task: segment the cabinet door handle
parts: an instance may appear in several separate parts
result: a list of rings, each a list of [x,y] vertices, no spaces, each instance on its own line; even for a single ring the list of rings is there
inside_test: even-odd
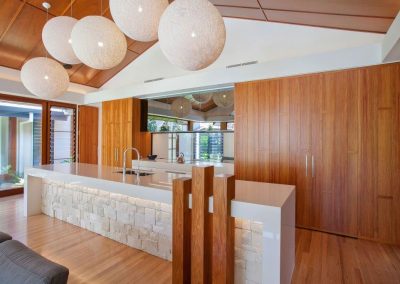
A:
[[[314,161],[314,157],[312,154],[312,177],[316,176],[315,175],[315,166]]]
[[[305,155],[305,175],[307,178],[308,174],[308,155]]]
[[[116,148],[116,161],[119,161],[119,155],[118,157],[119,152],[118,154],[119,151],[118,150],[120,149]]]

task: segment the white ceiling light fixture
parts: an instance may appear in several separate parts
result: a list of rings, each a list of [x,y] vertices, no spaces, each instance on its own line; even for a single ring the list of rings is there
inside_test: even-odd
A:
[[[39,57],[28,60],[23,66],[21,70],[21,81],[28,91],[41,98],[48,99],[52,99],[62,95],[67,91],[69,84],[69,77],[67,71],[56,61],[52,59],[44,57]]]
[[[114,67],[121,63],[125,56],[127,51],[127,45],[125,36],[118,28],[114,22],[102,16],[87,16],[78,21],[72,29],[71,37],[73,50],[78,58],[85,64],[95,69],[106,70]]]
[[[192,95],[192,97],[196,102],[201,104],[209,102],[211,100],[212,94],[196,94]]]
[[[203,69],[207,67],[217,60],[223,50],[226,39],[226,34],[225,25],[221,15],[214,5],[206,0],[174,0],[165,11],[161,18],[158,32],[160,47],[164,54],[170,62],[184,69],[192,71]]]
[[[82,63],[75,54],[72,47],[71,34],[72,30],[74,26],[78,21],[72,17],[66,16],[60,16],[51,19],[46,23],[42,31],[42,39],[45,47],[51,56],[60,61],[67,64],[77,64]]]
[[[220,92],[222,93],[217,93],[212,96],[213,100],[216,105],[223,108],[227,108],[233,106],[234,104],[234,98],[232,93],[230,92]]]
[[[157,40],[158,36],[158,28],[161,16],[169,4],[167,0],[110,0],[110,11],[113,18],[118,27],[122,30],[122,32],[132,39],[145,42]]]
[[[176,117],[183,118],[189,115],[191,110],[192,110],[192,106],[190,101],[187,99],[182,97],[180,98],[175,99],[171,105],[171,110],[172,112]]]

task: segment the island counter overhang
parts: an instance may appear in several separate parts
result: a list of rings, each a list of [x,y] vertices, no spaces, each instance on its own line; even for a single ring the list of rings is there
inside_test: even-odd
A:
[[[136,202],[131,205],[138,210],[144,208],[143,219],[136,216],[142,217],[141,212],[136,212],[135,219],[130,222],[136,224],[141,224],[147,228],[145,213],[150,212],[149,222],[155,222],[152,215],[167,215],[164,221],[161,217],[160,226],[155,223],[154,227],[168,227],[163,231],[159,231],[160,236],[164,231],[163,240],[164,244],[169,242],[171,228],[168,225],[172,202],[172,180],[186,175],[166,173],[159,173],[142,177],[138,180],[136,176],[128,175],[124,178],[122,174],[116,172],[116,168],[78,163],[66,164],[48,165],[27,169],[25,173],[24,202],[24,209],[25,217],[44,213],[51,216],[91,230],[136,248],[136,243],[118,239],[120,234],[111,231],[120,227],[111,220],[107,228],[111,234],[103,234],[99,228],[85,224],[84,221],[66,217],[56,211],[61,207],[77,211],[77,215],[84,215],[91,222],[97,218],[102,218],[93,213],[88,213],[81,208],[72,202],[74,190],[84,196],[107,196],[119,204],[125,204],[121,200]],[[236,220],[235,239],[235,283],[241,283],[240,279],[261,283],[290,283],[291,276],[294,268],[295,238],[295,186],[252,182],[236,180],[236,198],[232,201],[231,214]],[[148,252],[170,260],[171,256],[159,255],[148,249],[142,249]],[[121,213],[121,219],[128,225],[130,218]],[[209,197],[209,204],[210,212],[212,212],[213,197]],[[242,270],[241,275],[237,276],[237,270]],[[162,204],[164,210],[156,210]],[[68,192],[72,197],[62,195]],[[123,207],[121,211],[132,210]],[[253,261],[255,265],[247,265]],[[259,261],[261,269],[257,269]],[[150,238],[153,231],[149,231]],[[156,208],[152,208],[154,202]]]

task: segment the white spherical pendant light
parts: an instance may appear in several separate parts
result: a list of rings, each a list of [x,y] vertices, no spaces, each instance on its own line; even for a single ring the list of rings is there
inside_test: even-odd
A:
[[[182,97],[183,98],[178,98],[174,100],[171,106],[172,113],[177,117],[181,118],[185,117],[189,115],[192,108],[191,102],[187,99]]]
[[[212,94],[194,94],[196,95],[192,95],[192,97],[196,102],[201,104],[206,103],[211,100]]]
[[[72,17],[64,16],[60,16],[51,19],[46,23],[42,31],[42,39],[45,47],[51,56],[60,61],[67,64],[77,64],[82,62],[77,58],[72,48],[71,33],[74,26],[78,21]]]
[[[110,0],[110,11],[113,18],[118,27],[129,37],[135,40],[144,42],[153,41],[158,38],[158,28],[161,16],[169,4],[167,0]]]
[[[98,16],[87,16],[78,21],[72,30],[71,38],[73,50],[78,58],[85,64],[92,68],[104,70],[112,68],[118,65],[125,57],[127,49],[126,39],[124,35],[112,21],[104,17]]]
[[[234,104],[234,100],[233,96],[231,92],[220,92],[222,93],[217,93],[213,95],[213,100],[216,105],[223,108],[227,108],[233,106]]]
[[[184,69],[193,71],[205,68],[214,62],[220,55],[224,47],[226,38],[226,32],[224,22],[219,12],[212,3],[206,0],[175,0],[166,10],[161,18],[159,28],[159,37],[160,47],[164,54],[170,62]]]
[[[39,97],[46,99],[51,99],[62,95],[66,92],[69,85],[69,77],[67,71],[56,61],[52,59],[43,57],[38,57],[28,60],[23,66],[21,70],[21,80],[23,84],[30,92]]]

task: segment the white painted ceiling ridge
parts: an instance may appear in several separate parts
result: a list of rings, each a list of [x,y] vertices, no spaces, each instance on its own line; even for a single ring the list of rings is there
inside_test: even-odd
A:
[[[313,27],[248,20],[224,18],[227,31],[227,38],[225,47],[219,59],[213,64],[204,70],[193,72],[186,71],[170,64],[163,54],[158,44],[156,44],[103,85],[101,89],[112,89],[135,84],[139,84],[151,79],[162,78],[168,79],[191,74],[206,73],[219,68],[251,61],[266,62],[300,57],[320,53],[382,42],[384,36],[379,34]]]
[[[381,62],[381,43],[375,43],[362,46],[303,56],[295,58],[281,59],[235,68],[228,69],[225,67],[211,69],[206,72],[192,72],[179,77],[175,77],[153,82],[148,84],[140,83],[117,88],[103,90],[85,95],[85,103],[92,103],[101,101],[132,97],[153,97],[166,96],[181,93],[188,93],[221,86],[233,86],[233,83],[272,78],[284,77],[289,76],[319,72],[352,68],[380,64]]]
[[[391,62],[400,61],[400,12],[399,12],[396,17],[388,31],[383,41],[382,46],[382,61],[385,62]]]

